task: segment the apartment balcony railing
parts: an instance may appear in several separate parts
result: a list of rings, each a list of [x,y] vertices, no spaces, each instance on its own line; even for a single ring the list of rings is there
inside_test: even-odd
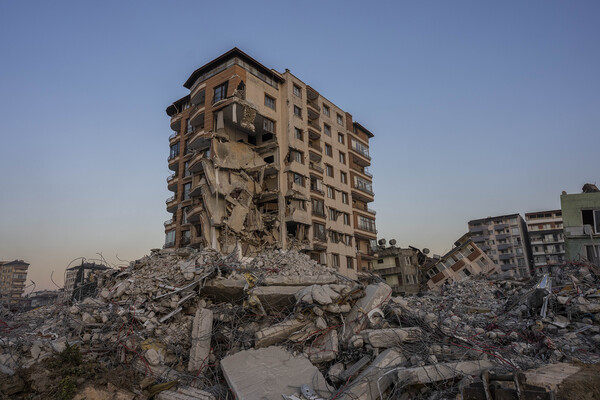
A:
[[[169,141],[170,141],[178,136],[179,133],[177,132],[174,133],[169,136]]]
[[[371,184],[367,184],[359,181],[360,182],[355,182],[354,187],[355,188],[359,190],[369,194],[373,196],[374,194],[372,190],[372,186]]]
[[[367,208],[367,212],[372,213],[370,214],[376,215],[376,211],[370,208]]]
[[[309,99],[307,99],[307,104],[308,106],[313,108],[314,109],[318,112],[320,113],[321,109],[321,108],[316,101]]]
[[[318,164],[314,162],[309,162],[309,168],[318,172],[322,174],[324,171],[324,169]]]
[[[320,211],[314,210],[313,209],[312,214],[313,216],[317,216],[323,218],[325,218],[325,213]]]
[[[390,267],[392,268],[375,269],[374,272],[379,274],[380,275],[390,275],[402,273],[403,268],[401,267]]]
[[[322,152],[322,148],[317,144],[309,141],[309,148],[316,150],[320,153]]]
[[[322,131],[321,127],[312,120],[308,120],[308,126],[320,132]]]
[[[358,153],[364,157],[370,160],[371,158],[369,154],[369,149],[360,145],[357,144],[357,142],[353,142],[351,148],[354,151]]]
[[[165,227],[172,224],[174,221],[174,219],[172,218],[170,219],[165,221],[164,224]]]
[[[179,153],[173,153],[168,156],[168,161],[170,161],[174,159],[179,156]]]
[[[176,179],[176,175],[174,174],[170,175],[167,179],[167,183],[170,184]]]
[[[360,221],[357,225],[357,228],[361,230],[373,233],[378,233],[374,224],[361,224]]]
[[[362,172],[366,175],[372,178],[373,178],[373,176],[367,168],[364,168],[364,170]]]

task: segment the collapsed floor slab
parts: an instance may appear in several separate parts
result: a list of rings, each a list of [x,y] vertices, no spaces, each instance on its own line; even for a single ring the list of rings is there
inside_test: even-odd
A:
[[[283,395],[292,395],[299,392],[300,385],[309,385],[315,393],[324,398],[329,398],[330,390],[321,372],[303,355],[295,356],[282,348],[273,346],[261,349],[242,351],[224,358],[221,362],[222,371],[236,399],[242,400],[249,399],[280,400]]]

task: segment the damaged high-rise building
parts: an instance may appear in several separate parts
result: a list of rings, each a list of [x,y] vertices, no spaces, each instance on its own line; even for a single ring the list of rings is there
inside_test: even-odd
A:
[[[234,251],[250,257],[265,248],[295,249],[306,253],[319,262],[338,269],[343,274],[355,277],[356,271],[372,268],[376,236],[375,213],[368,205],[374,200],[370,167],[369,141],[373,134],[317,91],[296,77],[288,69],[283,74],[267,67],[235,48],[194,71],[183,86],[191,92],[173,103],[166,110],[171,119],[170,153],[167,166],[174,172],[167,180],[168,188],[175,194],[165,202],[173,218],[165,222],[166,247],[211,247],[226,253]]]

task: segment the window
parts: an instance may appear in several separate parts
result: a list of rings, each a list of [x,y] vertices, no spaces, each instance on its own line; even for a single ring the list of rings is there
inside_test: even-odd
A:
[[[350,217],[348,213],[344,213],[343,216],[343,221],[344,225],[350,225]]]
[[[327,136],[331,136],[331,127],[329,125],[325,124],[324,125],[324,132]]]
[[[333,209],[334,208],[330,208],[328,209],[329,213],[329,219],[332,221],[336,221],[337,219],[337,210]]]
[[[183,200],[187,200],[191,198],[190,197],[189,193],[191,189],[191,182],[189,183],[184,184],[183,189]]]
[[[324,202],[321,200],[313,198],[311,201],[312,203],[312,214],[318,216],[325,217],[324,206]]]
[[[294,115],[300,118],[302,118],[302,109],[299,107],[295,105],[294,106]]]
[[[327,188],[327,197],[333,199],[335,199],[335,191],[333,187],[329,186]]]
[[[358,222],[357,226],[359,229],[371,232],[376,233],[375,222],[375,220],[359,215],[358,218]]]
[[[350,246],[352,246],[352,236],[348,235],[345,235],[344,237],[344,241],[345,245]]]
[[[340,172],[340,176],[341,180],[342,183],[347,184],[347,174],[344,172]]]
[[[189,244],[191,240],[191,231],[189,230],[184,230],[186,231],[182,231],[182,233],[181,244],[184,245]]]
[[[328,156],[332,157],[332,146],[328,144],[325,144],[325,154]]]
[[[181,218],[181,224],[184,225],[188,223],[187,215],[190,207],[185,207],[182,209]]]
[[[327,105],[323,104],[323,114],[326,116],[330,116],[330,109]]]
[[[351,146],[353,150],[359,153],[365,157],[370,159],[369,150],[368,146],[364,145],[364,144],[352,138],[351,141]]]
[[[353,258],[349,256],[346,257],[347,264],[347,268],[350,269],[354,269]]]
[[[339,152],[339,159],[340,163],[345,164],[346,162],[345,153],[341,152]]]
[[[372,185],[370,182],[362,178],[355,175],[354,178],[354,187],[360,190],[370,194],[373,194]]]
[[[337,122],[338,124],[343,126],[343,119],[342,115],[338,114],[337,115]]]
[[[265,98],[264,102],[265,106],[266,106],[274,110],[276,109],[275,104],[275,99],[266,94],[265,93]]]
[[[339,255],[337,254],[333,254],[331,255],[332,263],[332,267],[337,268],[339,268]]]
[[[338,142],[342,144],[344,144],[344,135],[342,133],[338,133]]]
[[[326,175],[330,177],[333,177],[334,175],[334,171],[332,166],[327,164],[326,165]]]
[[[591,225],[593,233],[600,233],[600,210],[581,210],[582,220],[582,225]]]
[[[324,192],[322,190],[322,181],[319,179],[313,176],[311,176],[310,179],[310,187],[311,191],[315,191],[320,193]]]
[[[296,150],[290,150],[290,161],[294,161],[302,164],[303,162],[303,153]]]
[[[325,231],[325,225],[317,223],[313,223],[313,234],[314,238],[319,240],[324,241],[326,240]]]
[[[227,94],[228,82],[226,82],[214,88],[213,103],[213,104],[226,98]]]
[[[297,173],[292,173],[293,177],[293,181],[296,185],[297,184],[301,186],[304,186],[304,177],[301,175]]]
[[[303,141],[303,133],[301,129],[297,128],[295,128],[295,132],[294,134],[296,139]]]
[[[585,245],[586,257],[588,261],[595,264],[599,262],[600,260],[600,245]]]
[[[274,125],[274,121],[271,120],[267,118],[264,118],[263,121],[263,129],[268,132],[273,133],[275,133]]]
[[[170,146],[170,153],[169,160],[173,159],[174,158],[179,155],[180,145],[179,147],[179,142],[176,143]]]
[[[342,200],[343,204],[349,204],[349,202],[348,193],[344,192],[342,192]]]
[[[295,96],[302,97],[302,91],[300,87],[294,84],[293,87],[293,93]]]
[[[175,230],[171,230],[171,231],[166,232],[165,245],[165,247],[169,247],[174,245],[175,243],[175,236],[176,232]]]
[[[190,133],[194,131],[194,129],[191,123],[191,120],[189,119],[187,119],[187,122],[186,133]]]

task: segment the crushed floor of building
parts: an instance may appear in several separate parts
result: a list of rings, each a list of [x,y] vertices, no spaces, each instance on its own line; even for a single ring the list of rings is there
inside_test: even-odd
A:
[[[96,294],[79,302],[46,306],[23,313],[0,312],[0,398],[23,399],[284,399],[293,400],[342,399],[589,399],[600,398],[600,275],[594,266],[574,262],[540,270],[531,280],[519,281],[474,277],[442,287],[442,291],[407,297],[393,297],[391,288],[374,275],[368,283],[351,280],[295,251],[271,251],[243,261],[211,250],[154,250],[152,254],[134,262],[125,271],[109,270],[99,273]]]

